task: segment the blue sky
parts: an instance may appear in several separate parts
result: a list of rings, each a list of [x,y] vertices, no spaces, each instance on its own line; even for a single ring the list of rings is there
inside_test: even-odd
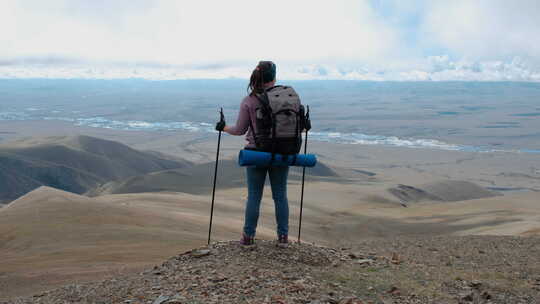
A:
[[[113,0],[3,0],[0,4],[0,35],[3,39],[0,49],[0,77],[109,78],[140,77],[154,79],[247,77],[258,60],[274,60],[278,65],[279,77],[291,79],[357,79],[380,80],[464,80],[487,81],[497,80],[540,81],[540,12],[540,0],[505,1],[501,0],[416,0],[332,0],[304,0],[286,1],[230,0],[226,1],[206,0]]]

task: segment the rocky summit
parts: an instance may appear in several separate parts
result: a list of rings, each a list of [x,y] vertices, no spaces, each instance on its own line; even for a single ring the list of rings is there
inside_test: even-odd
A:
[[[431,303],[540,303],[540,239],[536,237],[499,237],[477,236],[473,237],[448,237],[416,238],[366,241],[353,247],[330,248],[306,243],[291,243],[288,248],[277,248],[275,241],[257,240],[255,246],[245,247],[234,241],[212,243],[209,247],[199,248],[182,253],[142,272],[116,277],[93,283],[68,285],[62,288],[2,303],[127,303],[170,304],[201,303],[318,303],[348,304]]]

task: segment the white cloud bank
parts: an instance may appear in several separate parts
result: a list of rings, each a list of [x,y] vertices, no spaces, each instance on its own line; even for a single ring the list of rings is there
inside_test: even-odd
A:
[[[338,0],[333,1],[317,0],[274,1],[240,0],[217,1],[203,0],[154,1],[146,0],[48,0],[4,0],[0,5],[0,78],[136,78],[163,79],[248,77],[254,65],[259,59],[272,59],[278,64],[280,78],[299,79],[431,80],[522,81],[540,81],[540,12],[540,2],[533,0],[508,1],[500,0],[408,1],[404,0],[372,1]]]
[[[529,69],[518,57],[509,62],[497,61],[476,62],[466,61],[451,61],[448,56],[435,56],[427,58],[420,64],[402,69],[384,69],[354,68],[332,64],[321,64],[289,65],[278,67],[278,74],[280,79],[313,80],[360,80],[383,81],[523,81],[540,82],[540,71]],[[248,78],[252,67],[243,65],[237,66],[210,66],[206,67],[176,66],[115,65],[91,64],[46,65],[38,64],[0,66],[0,78],[69,78],[108,79],[140,78],[154,80],[192,79],[199,78],[204,79]]]

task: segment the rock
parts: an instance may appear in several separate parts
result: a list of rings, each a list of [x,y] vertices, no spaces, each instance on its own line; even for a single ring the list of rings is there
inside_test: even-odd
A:
[[[348,254],[349,257],[353,259],[358,259],[363,258],[364,255],[360,253],[356,252],[352,252]]]
[[[467,292],[465,293],[461,293],[460,296],[460,300],[463,301],[470,302],[474,300],[474,296],[473,292]]]
[[[388,293],[392,295],[397,296],[401,295],[401,293],[398,287],[394,286],[392,286],[390,290],[386,293]]]
[[[374,262],[373,260],[369,259],[362,259],[358,260],[354,263],[361,265],[368,265],[372,263],[373,262]]]
[[[167,301],[168,299],[169,301],[169,297],[168,297],[164,295],[160,295],[152,304],[161,304]]]
[[[345,298],[338,302],[340,304],[364,304],[360,299],[356,298]]]
[[[209,255],[211,252],[211,250],[209,249],[196,249],[192,251],[191,252],[191,256],[198,258]]]
[[[318,301],[320,301],[325,304],[329,304],[327,303],[333,304],[337,304],[340,302],[334,298],[330,296],[326,296],[322,298]]]
[[[481,282],[477,280],[474,280],[470,282],[469,285],[471,287],[476,289],[481,288],[479,287],[483,284]]]
[[[271,303],[280,304],[284,304],[286,303],[283,297],[278,295],[273,295],[271,298]]]
[[[398,253],[394,252],[392,255],[391,259],[391,263],[395,264],[399,264],[401,263],[401,259]]]
[[[208,280],[215,283],[220,282],[227,280],[227,277],[219,276],[211,278],[208,279]]]
[[[297,281],[292,285],[287,288],[287,291],[290,292],[298,292],[302,291],[306,289],[304,284],[302,280],[298,280],[300,281]]]

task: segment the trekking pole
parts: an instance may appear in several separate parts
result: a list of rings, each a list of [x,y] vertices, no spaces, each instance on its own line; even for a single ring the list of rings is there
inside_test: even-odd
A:
[[[300,243],[301,235],[301,230],[302,218],[303,208],[304,188],[305,174],[306,168],[307,167],[303,166],[302,176],[301,197],[300,213],[299,220],[298,239],[298,243]],[[309,106],[307,106],[306,121],[306,135],[304,147],[304,154],[307,154],[308,131],[311,129],[311,126],[309,114]]]
[[[222,131],[219,131],[218,136],[218,140],[216,156],[215,169],[214,173],[213,186],[212,196],[211,209],[210,221],[209,225],[208,238],[208,245],[210,244],[211,236],[212,225],[213,215],[214,206],[215,194],[216,184],[218,165],[220,147],[221,135]],[[220,122],[224,122],[224,117],[223,110],[221,107],[220,114]]]

